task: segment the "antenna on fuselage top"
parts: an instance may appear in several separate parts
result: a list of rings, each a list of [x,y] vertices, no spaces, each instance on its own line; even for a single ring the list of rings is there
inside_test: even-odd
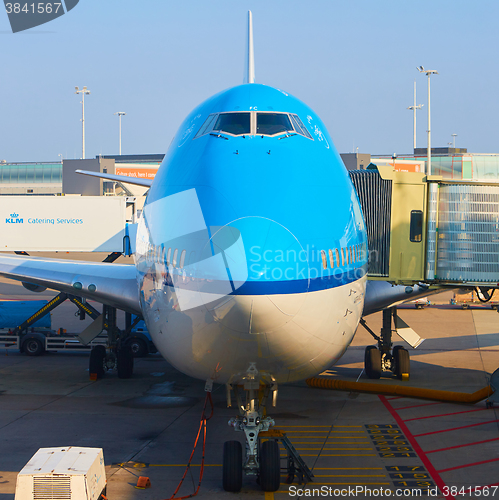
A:
[[[254,53],[253,42],[253,33],[252,16],[252,12],[248,10],[248,25],[246,53],[246,59],[244,79],[243,83],[254,83],[255,81]]]

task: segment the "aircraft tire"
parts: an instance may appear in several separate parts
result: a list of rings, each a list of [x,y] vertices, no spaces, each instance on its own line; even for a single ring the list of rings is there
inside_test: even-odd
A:
[[[104,360],[106,355],[106,351],[104,346],[100,345],[92,348],[89,359],[89,374],[96,374],[97,379],[101,379],[104,375],[105,372],[104,367]]]
[[[117,355],[117,365],[118,377],[122,379],[127,379],[132,377],[133,373],[133,367],[134,361],[132,349],[130,344],[125,344],[118,350]]]
[[[232,492],[239,492],[242,487],[242,475],[243,471],[242,466],[242,447],[240,441],[227,441],[224,443],[223,456],[223,487],[225,491]]]
[[[263,491],[268,492],[274,492],[278,490],[280,485],[280,452],[278,442],[275,440],[269,440],[262,443],[260,451],[260,485]]]
[[[381,352],[374,346],[367,346],[365,352],[365,371],[367,376],[371,379],[379,379],[382,371],[381,366]]]
[[[406,349],[399,346],[400,348],[396,350],[394,349],[395,364],[396,368],[396,373],[397,377],[401,380],[409,380],[410,374],[410,357],[409,353]]]

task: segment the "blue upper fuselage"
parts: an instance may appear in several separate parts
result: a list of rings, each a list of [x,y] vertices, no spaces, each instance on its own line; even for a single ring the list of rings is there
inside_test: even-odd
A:
[[[357,280],[366,273],[367,255],[367,241],[364,222],[357,197],[343,164],[324,125],[316,114],[299,100],[277,89],[258,84],[246,84],[229,89],[210,98],[191,112],[180,127],[156,176],[147,198],[137,249],[139,268],[144,274],[152,263],[164,262],[174,276],[192,264],[189,272],[195,273],[194,263],[200,260],[203,253],[187,247],[197,238],[185,239],[185,235],[200,235],[205,225],[210,240],[205,258],[225,249],[223,257],[230,281],[240,282],[235,288],[232,284],[233,293],[248,294],[304,292],[329,288]],[[220,113],[251,112],[251,132],[238,135],[212,130],[202,134],[207,122],[213,119],[212,127]],[[259,134],[255,126],[258,113],[285,113],[296,131],[301,125],[305,130],[271,135]],[[195,202],[190,196],[172,206],[171,200],[179,200],[184,192],[195,193]],[[174,249],[179,251],[173,259]]]

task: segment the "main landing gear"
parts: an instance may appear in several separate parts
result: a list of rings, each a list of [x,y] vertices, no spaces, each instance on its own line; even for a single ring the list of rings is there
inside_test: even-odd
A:
[[[240,415],[229,420],[229,424],[237,431],[243,431],[246,439],[245,454],[240,441],[228,441],[224,444],[223,465],[223,486],[226,491],[237,492],[241,490],[243,473],[256,476],[263,491],[270,492],[277,491],[280,484],[280,453],[279,446],[276,440],[269,440],[262,442],[259,438],[260,432],[269,430],[275,423],[273,419],[266,416],[266,402],[272,392],[273,406],[275,406],[277,395],[277,385],[271,378],[259,373],[256,367],[255,363],[251,363],[247,372],[239,377],[234,377],[227,386],[227,405],[231,407],[231,393],[233,389]],[[244,403],[240,393],[240,385],[246,393]]]
[[[392,317],[396,325],[397,311],[395,307],[382,310],[383,318],[382,327],[380,336],[377,336],[367,325],[364,319],[361,319],[361,324],[378,342],[378,346],[367,346],[365,352],[365,371],[367,376],[371,379],[379,379],[383,371],[390,371],[394,374],[401,380],[409,380],[410,374],[410,359],[409,352],[401,346],[397,346],[393,347],[392,340]]]
[[[98,317],[95,321],[102,321],[102,327],[107,330],[108,338],[106,346],[100,345],[93,347],[90,353],[89,364],[89,368],[90,378],[94,380],[102,378],[106,371],[116,370],[119,378],[126,379],[131,378],[133,374],[134,359],[134,355],[131,343],[126,341],[127,336],[134,325],[131,324],[131,315],[127,314],[126,320],[127,326],[123,333],[117,328],[116,321],[116,308],[104,305],[103,310],[102,317]],[[133,323],[138,323],[139,318]]]

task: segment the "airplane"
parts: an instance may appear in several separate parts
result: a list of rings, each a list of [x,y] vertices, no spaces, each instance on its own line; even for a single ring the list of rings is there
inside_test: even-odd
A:
[[[362,316],[428,293],[424,286],[397,287],[385,282],[367,282],[368,249],[366,228],[358,197],[324,123],[311,108],[283,90],[255,83],[251,11],[248,16],[248,49],[244,83],[214,95],[194,109],[181,124],[153,181],[116,175],[82,171],[78,173],[149,187],[147,197],[137,230],[134,266],[4,255],[0,256],[0,274],[35,287],[46,287],[100,302],[112,310],[119,309],[143,317],[157,350],[180,372],[205,381],[208,392],[214,383],[226,385],[229,407],[234,393],[239,413],[229,424],[245,434],[247,446],[244,459],[240,441],[227,441],[224,446],[223,485],[226,491],[240,491],[243,473],[258,475],[263,491],[277,491],[280,481],[279,448],[274,440],[265,441],[259,450],[258,433],[267,430],[275,423],[266,413],[267,397],[275,405],[278,386],[315,376],[338,361],[351,342]],[[128,350],[118,343],[116,349],[95,348],[90,355],[90,367],[100,370],[112,357],[124,377],[130,376],[133,367]],[[367,363],[381,365],[381,352],[373,346],[366,353]],[[397,363],[403,363],[403,348],[388,355]]]

